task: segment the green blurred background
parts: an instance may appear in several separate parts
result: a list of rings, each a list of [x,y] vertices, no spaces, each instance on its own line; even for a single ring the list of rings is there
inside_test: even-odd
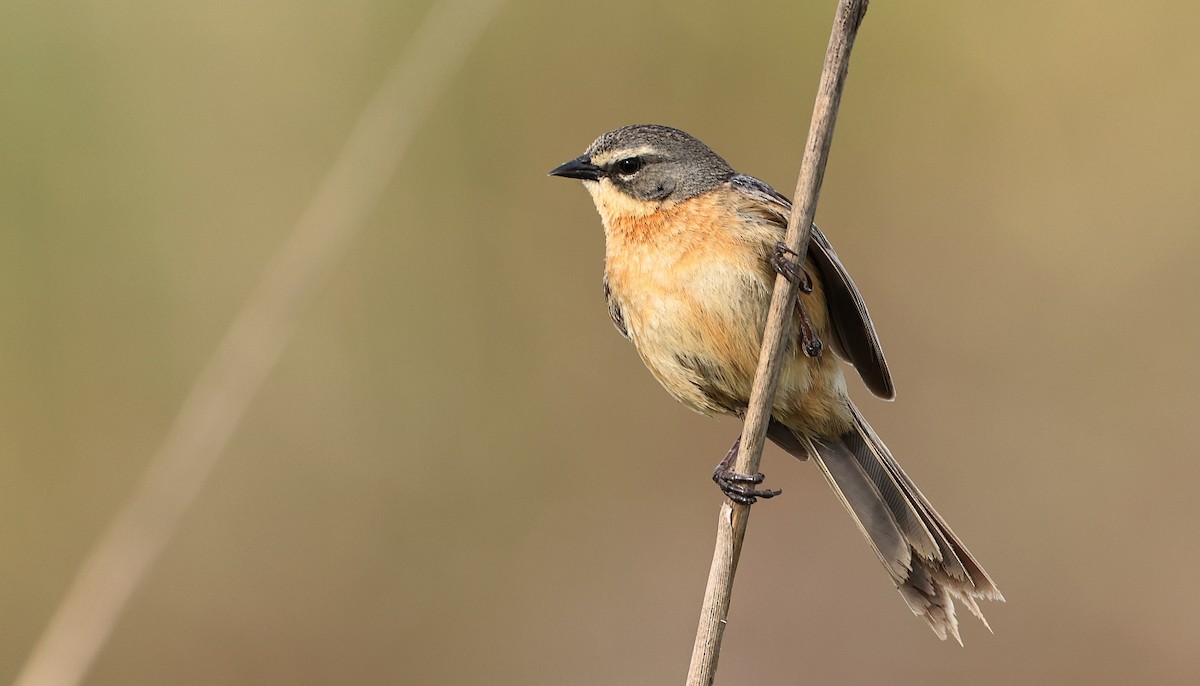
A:
[[[513,0],[502,10],[425,125],[366,227],[312,307],[175,538],[126,609],[87,684],[680,684],[689,658],[720,499],[708,476],[739,424],[691,414],[662,392],[609,322],[601,294],[602,229],[584,190],[544,174],[608,129],[634,121],[672,124],[696,134],[741,169],[786,190],[793,188],[834,3],[566,2]],[[986,608],[996,636],[964,618],[965,649],[939,642],[908,610],[815,469],[769,448],[764,469],[786,496],[754,510],[722,657],[720,683],[947,684],[1194,684],[1200,677],[1198,592],[1200,312],[1200,132],[1200,6],[1192,2],[873,3],[857,48],[817,218],[866,294],[897,380],[899,401],[883,404],[852,388],[875,427],[999,583],[1010,602]],[[0,5],[0,550],[0,682],[15,676],[91,545],[129,494],[220,336],[311,196],[363,105],[413,33],[430,2],[13,2]]]

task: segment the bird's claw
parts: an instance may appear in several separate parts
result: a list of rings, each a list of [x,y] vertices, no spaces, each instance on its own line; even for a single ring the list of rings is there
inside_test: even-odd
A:
[[[762,483],[766,477],[762,473],[746,474],[736,472],[729,468],[719,464],[713,474],[713,480],[727,497],[734,502],[752,506],[759,498],[769,499],[779,495],[783,492],[778,489],[756,489],[752,486]]]
[[[800,265],[796,260],[800,256],[781,242],[777,242],[774,247],[774,251],[771,262],[774,269],[786,278],[801,292],[807,294],[813,292],[813,283],[811,277]]]

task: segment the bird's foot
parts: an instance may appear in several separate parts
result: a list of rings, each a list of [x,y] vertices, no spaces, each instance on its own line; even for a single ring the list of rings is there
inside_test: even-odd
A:
[[[752,487],[764,482],[765,477],[763,473],[745,474],[734,471],[732,465],[738,454],[740,445],[740,434],[723,459],[718,463],[713,473],[713,480],[727,497],[735,502],[747,505],[752,505],[760,498],[769,499],[779,495],[783,492],[778,489],[756,489]]]
[[[731,469],[718,466],[713,473],[713,480],[727,497],[732,501],[747,505],[753,505],[759,498],[770,499],[783,493],[780,489],[756,489],[752,486],[762,483],[766,477],[762,472],[751,475],[736,472]]]
[[[797,253],[789,248],[782,242],[776,242],[771,262],[774,269],[790,281],[799,291],[807,294],[812,292],[813,286],[811,277],[802,267],[795,258],[799,257]]]
[[[799,264],[795,259],[798,255],[781,242],[777,241],[772,258],[772,266],[802,293],[810,295],[813,291],[813,282],[811,276]],[[803,302],[797,298],[796,311],[799,320],[800,346],[807,357],[817,357],[823,352],[823,343],[816,334],[810,317]]]

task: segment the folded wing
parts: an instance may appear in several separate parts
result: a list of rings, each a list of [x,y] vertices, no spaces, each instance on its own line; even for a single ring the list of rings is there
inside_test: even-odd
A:
[[[896,394],[879,339],[863,298],[830,244],[820,230],[814,224],[808,251],[824,285],[833,336],[833,340],[829,342],[837,355],[854,366],[870,391],[881,398],[892,399]],[[733,188],[747,197],[768,216],[782,227],[786,227],[792,206],[788,199],[765,183],[753,177],[739,174],[729,180]]]

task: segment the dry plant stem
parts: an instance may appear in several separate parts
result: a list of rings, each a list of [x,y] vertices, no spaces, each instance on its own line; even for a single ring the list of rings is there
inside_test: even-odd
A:
[[[868,0],[840,0],[826,55],[786,236],[785,243],[796,255],[797,264],[804,263],[817,202],[854,40],[867,8]],[[733,582],[749,516],[749,506],[727,500],[721,505],[716,545],[687,680],[688,686],[710,686],[714,681],[720,646],[728,612]],[[776,392],[787,330],[796,301],[795,287],[784,277],[778,276],[763,337],[763,345],[741,439],[741,448],[734,466],[737,473],[752,474],[758,472],[773,400]]]
[[[270,263],[195,383],[141,481],[86,558],[16,681],[16,686],[72,686],[81,682],[115,625],[125,605],[171,537],[176,524],[194,500],[258,389],[269,373],[303,314],[383,193],[418,128],[504,0],[441,0],[431,9],[397,63],[362,112],[338,156],[283,245]]]

